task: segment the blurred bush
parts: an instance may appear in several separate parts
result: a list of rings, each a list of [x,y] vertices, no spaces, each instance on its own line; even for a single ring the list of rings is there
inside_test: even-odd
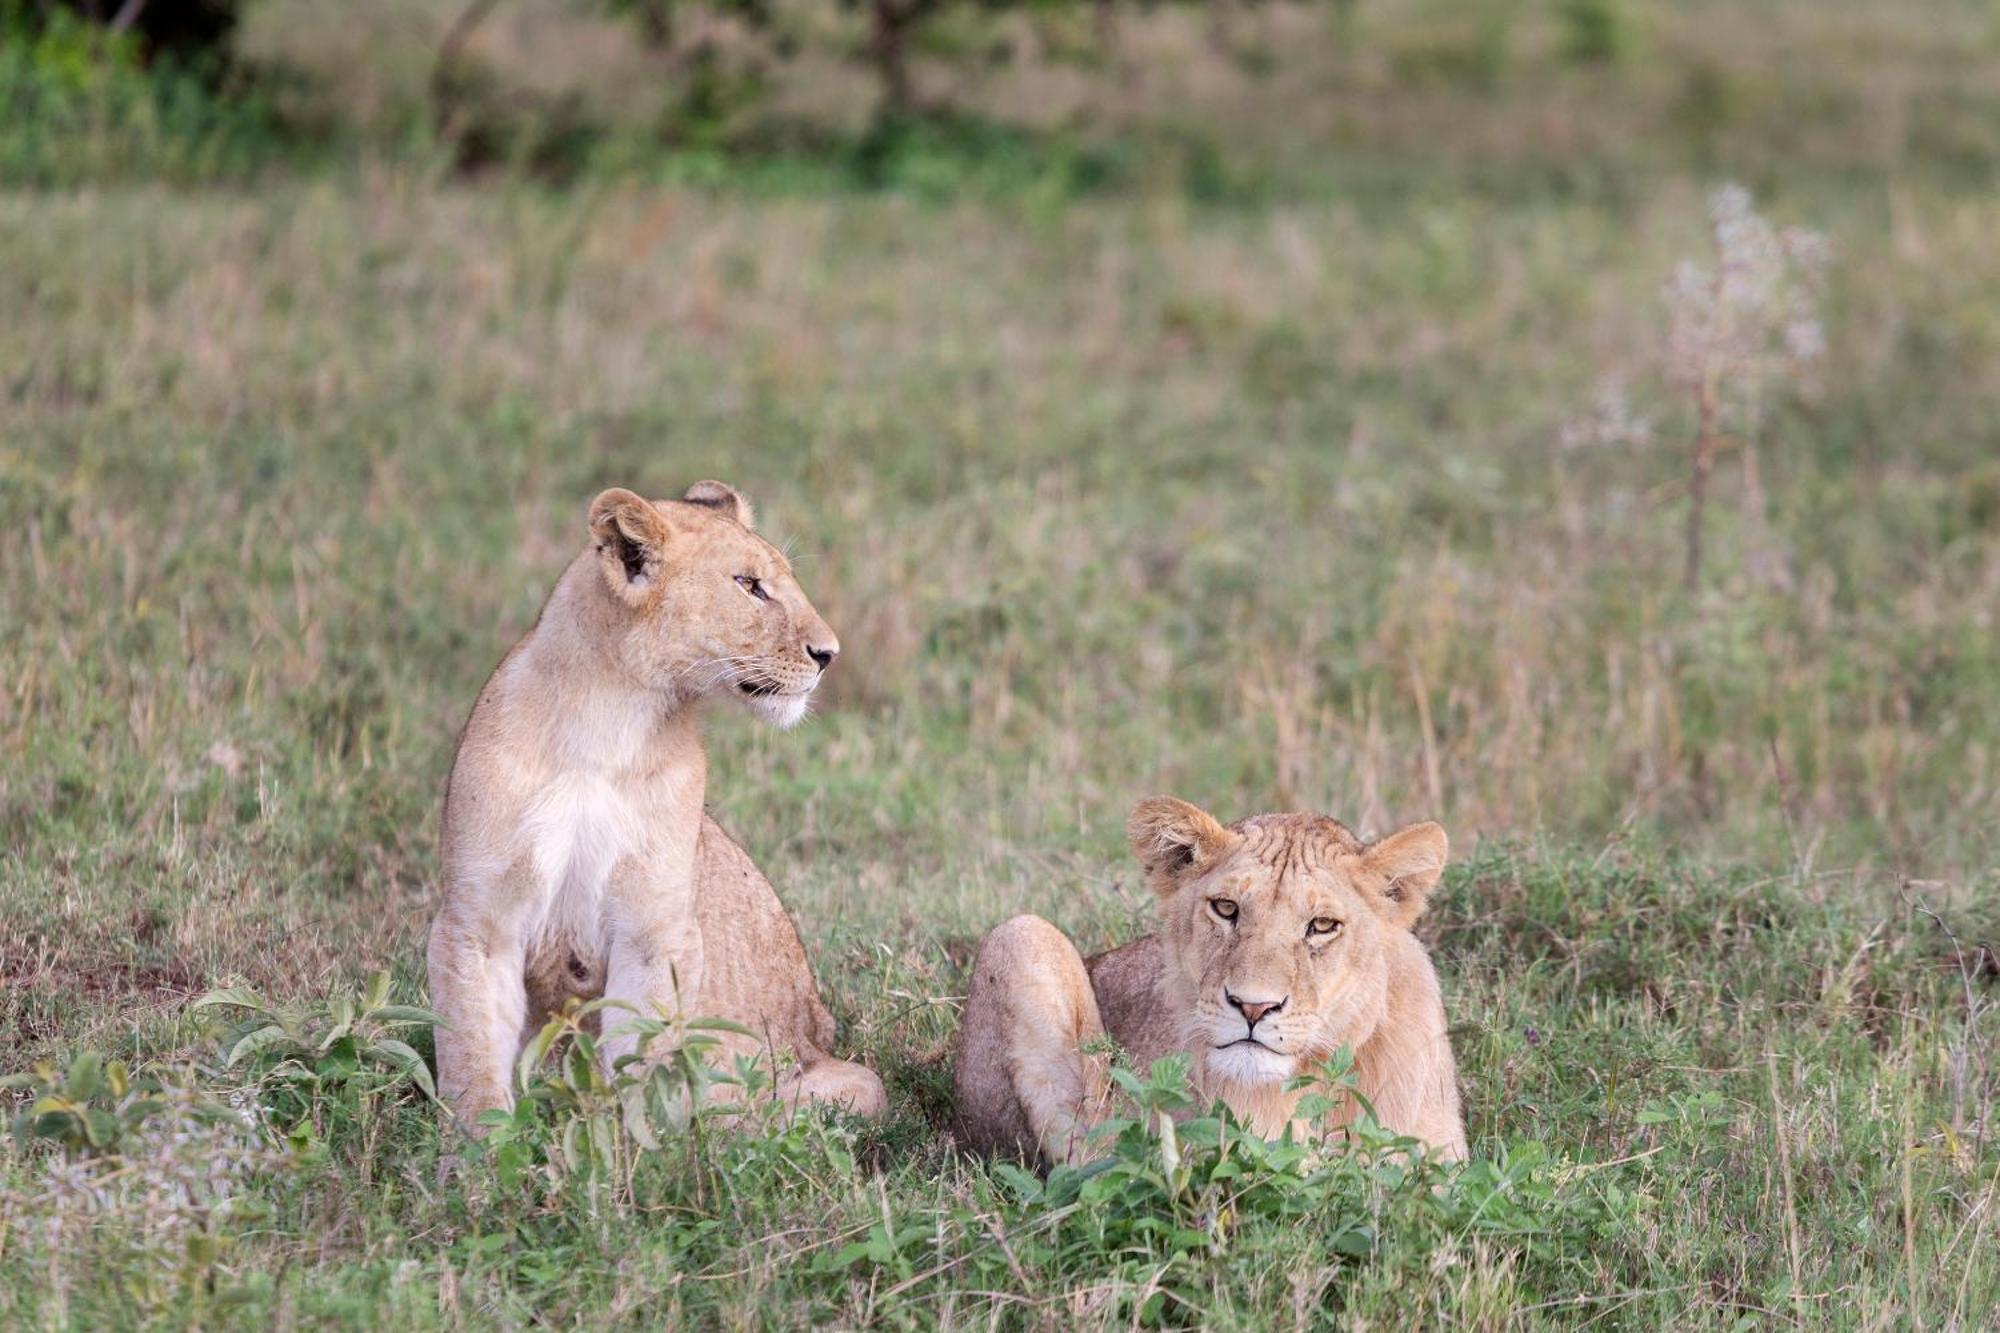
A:
[[[129,172],[172,178],[213,178],[244,174],[267,161],[282,144],[276,123],[256,90],[230,74],[221,55],[212,51],[181,55],[179,45],[152,45],[137,26],[118,31],[62,7],[38,9],[13,0],[0,5],[0,184],[67,184]]]
[[[465,173],[511,173],[554,184],[607,175],[764,188],[888,188],[926,195],[1024,192],[1030,207],[1129,184],[1210,204],[1268,200],[1262,182],[1282,182],[1287,193],[1352,194],[1382,182],[1452,182],[1483,190],[1617,190],[1617,183],[1684,169],[1757,182],[1800,171],[1833,179],[1923,171],[1975,183],[2000,162],[2000,47],[1980,24],[1941,5],[1879,10],[1831,24],[1802,0],[1784,0],[1761,22],[1713,1],[1674,7],[1634,0],[1256,0],[344,0],[191,1],[0,0],[0,172],[9,182],[64,183],[138,175],[212,179],[330,153],[408,159]]]
[[[227,65],[232,41],[244,0],[125,0],[114,5],[101,0],[37,0],[31,11],[19,3],[14,8],[26,10],[24,17],[101,26],[110,35],[130,38],[147,60],[163,58],[216,71]]]
[[[1561,52],[1567,60],[1585,64],[1607,64],[1616,62],[1629,55],[1632,44],[1632,20],[1622,0],[1559,0],[1556,10],[1562,33]]]

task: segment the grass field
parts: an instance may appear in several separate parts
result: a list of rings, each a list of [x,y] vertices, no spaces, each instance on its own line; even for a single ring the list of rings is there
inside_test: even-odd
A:
[[[0,198],[0,1073],[47,1061],[79,1105],[70,1148],[25,1134],[0,1149],[0,1324],[11,1326],[968,1326],[1989,1327],[2000,1295],[1995,1047],[2000,898],[2000,196],[1920,95],[1899,139],[1861,112],[1925,86],[1920,48],[1817,64],[1821,101],[1872,132],[1704,164],[1635,123],[1622,135],[1540,138],[1531,76],[1503,79],[1474,146],[1344,120],[1311,186],[1218,203],[1147,183],[1059,200],[844,189],[698,190],[595,178],[561,191],[377,162],[205,189],[125,181]],[[303,1010],[388,973],[392,1001],[421,1005],[438,802],[454,736],[486,671],[531,619],[606,484],[666,493],[710,475],[745,489],[845,646],[819,718],[789,735],[719,712],[709,729],[711,803],[798,915],[845,1043],[890,1085],[886,1124],[809,1123],[628,1151],[606,1092],[553,1070],[540,1136],[464,1161],[371,1019],[224,1060],[227,1013],[188,1002],[229,984]],[[1120,835],[1131,802],[1167,790],[1226,815],[1309,806],[1374,832],[1435,815],[1462,854],[1425,929],[1444,975],[1476,1163],[1445,1184],[1360,1155],[1313,1173],[1208,1126],[1173,1155],[1135,1129],[1103,1177],[1038,1183],[957,1158],[943,1136],[957,998],[980,931],[1032,909],[1096,947],[1143,930],[1149,909]],[[1747,161],[1761,210],[1829,237],[1823,364],[1768,391],[1759,428],[1717,463],[1700,588],[1679,579],[1693,408],[1665,382],[1663,285],[1679,260],[1707,261],[1707,192]],[[1564,117],[1637,115],[1612,79],[1562,83]],[[1651,438],[1577,443],[1611,384]],[[1992,36],[1936,76],[1966,99],[1997,84]],[[1838,48],[1865,19],[1800,4],[1783,21]],[[118,1061],[170,1105],[151,1118],[83,1053]],[[1977,34],[1962,6],[1936,5],[1937,32]],[[1506,167],[1506,125],[1538,147]]]

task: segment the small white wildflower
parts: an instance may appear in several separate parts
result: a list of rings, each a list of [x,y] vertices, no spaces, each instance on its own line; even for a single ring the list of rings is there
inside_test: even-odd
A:
[[[1754,216],[1752,195],[1746,187],[1730,182],[1717,187],[1711,194],[1711,218],[1718,223]]]
[[[1725,395],[1744,429],[1753,429],[1765,382],[1823,357],[1826,349],[1817,307],[1823,273],[1831,258],[1831,246],[1822,234],[1802,228],[1777,229],[1755,212],[1747,189],[1725,184],[1710,197],[1712,268],[1687,260],[1676,265],[1663,290],[1669,318],[1665,361],[1670,379],[1683,387],[1714,390]]]
[[[1598,385],[1593,410],[1563,422],[1558,430],[1558,443],[1566,450],[1594,447],[1643,446],[1650,443],[1654,435],[1651,419],[1634,412],[1622,380],[1607,376]]]
[[[205,762],[221,770],[226,777],[233,780],[241,774],[244,764],[242,752],[231,742],[224,740],[212,744],[204,755]]]
[[[1825,337],[1822,325],[1815,319],[1802,319],[1787,323],[1784,334],[1784,343],[1787,353],[1794,361],[1802,363],[1816,361],[1825,355],[1826,347]]]
[[[1832,246],[1825,234],[1805,228],[1786,228],[1780,235],[1782,244],[1792,263],[1802,270],[1816,276],[1830,264],[1832,257]]]
[[[243,1210],[252,1173],[276,1165],[283,1157],[260,1142],[248,1116],[239,1111],[232,1114],[186,1090],[169,1089],[160,1093],[167,1105],[121,1137],[115,1152],[99,1156],[54,1156],[43,1164],[44,1203],[56,1235],[70,1222],[95,1232],[114,1230],[165,1277],[179,1266],[191,1236],[214,1232]]]
[[[1711,268],[1686,260],[1675,267],[1663,289],[1668,316],[1664,364],[1669,382],[1690,394],[1697,418],[1689,482],[1690,509],[1685,574],[1689,589],[1698,587],[1701,562],[1703,514],[1709,476],[1720,444],[1733,433],[1742,441],[1744,508],[1752,547],[1761,528],[1762,494],[1756,471],[1756,436],[1772,385],[1803,373],[1826,356],[1826,339],[1817,308],[1831,249],[1824,235],[1800,228],[1776,229],[1755,211],[1749,192],[1737,185],[1723,185],[1710,199]],[[1765,563],[1782,580],[1782,566],[1752,552],[1751,564]]]

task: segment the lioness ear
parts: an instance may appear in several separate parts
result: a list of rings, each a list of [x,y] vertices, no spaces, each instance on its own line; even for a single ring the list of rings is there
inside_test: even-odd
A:
[[[1422,914],[1430,895],[1439,882],[1448,857],[1449,845],[1447,833],[1438,823],[1428,821],[1409,826],[1367,847],[1362,854],[1363,867],[1380,878],[1384,912],[1397,924],[1408,927]]]
[[[1127,833],[1131,850],[1145,869],[1154,891],[1163,897],[1175,891],[1186,876],[1212,866],[1237,837],[1199,807],[1170,796],[1154,796],[1141,801],[1134,807],[1128,820]]]
[[[733,519],[746,529],[754,529],[754,515],[748,500],[730,486],[715,480],[706,480],[694,483],[682,497],[684,501],[713,509],[725,516]]]
[[[591,504],[589,523],[602,569],[612,590],[626,601],[636,601],[659,580],[668,533],[666,519],[652,503],[627,489],[613,488],[602,492]]]

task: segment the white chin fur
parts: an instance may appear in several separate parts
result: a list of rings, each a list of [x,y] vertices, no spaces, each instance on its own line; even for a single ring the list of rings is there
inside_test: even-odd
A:
[[[810,694],[745,696],[744,705],[762,721],[781,729],[788,729],[798,724],[805,716],[809,708]]]
[[[1259,1045],[1243,1043],[1210,1050],[1205,1061],[1209,1073],[1241,1085],[1256,1085],[1281,1083],[1293,1076],[1295,1063],[1293,1058]]]

